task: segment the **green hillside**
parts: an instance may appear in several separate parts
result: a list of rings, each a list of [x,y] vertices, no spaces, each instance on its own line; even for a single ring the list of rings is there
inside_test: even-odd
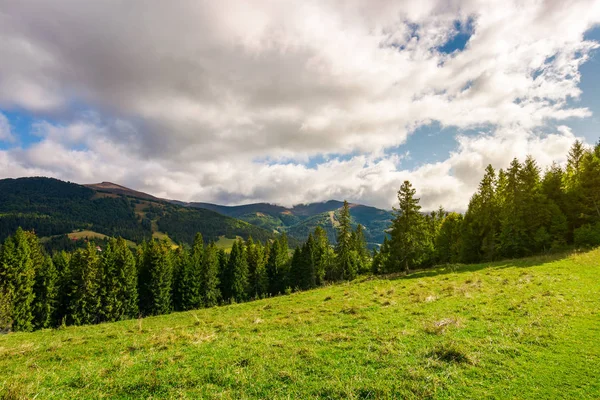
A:
[[[109,236],[120,236],[137,243],[145,239],[166,233],[173,241],[191,243],[195,234],[199,232],[203,234],[205,240],[218,240],[223,236],[230,238],[251,236],[263,242],[274,236],[272,231],[259,228],[243,221],[204,209],[194,209],[174,204],[113,184],[105,183],[88,187],[55,179],[39,178],[0,179],[0,242],[20,227],[27,230],[35,230],[39,237],[54,237],[46,243],[52,244],[60,241],[60,236],[83,230]]]
[[[309,234],[318,226],[324,228],[330,241],[335,243],[336,235],[336,219],[344,202],[332,200],[327,202],[302,204],[289,208],[266,203],[259,203],[237,206],[225,206],[208,203],[188,203],[189,207],[210,210],[225,215],[240,219],[254,225],[270,231],[286,232],[290,237],[302,241],[306,240]],[[350,210],[353,228],[360,224],[364,227],[365,235],[369,247],[375,247],[383,242],[385,236],[385,232],[389,227],[392,216],[391,212],[373,207],[356,204],[352,204]]]
[[[0,392],[7,398],[222,398],[227,399],[250,398],[472,398],[591,399],[600,397],[598,370],[600,359],[600,249],[584,253],[541,257],[475,265],[456,265],[400,276],[373,278],[247,303],[123,322],[0,336]]]

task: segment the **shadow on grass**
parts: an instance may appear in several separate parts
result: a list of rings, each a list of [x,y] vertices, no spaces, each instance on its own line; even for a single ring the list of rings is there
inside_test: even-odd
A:
[[[528,268],[562,260],[567,258],[572,255],[581,252],[577,250],[569,250],[550,254],[540,255],[523,258],[510,259],[476,264],[457,264],[439,265],[431,268],[412,271],[407,274],[401,273],[397,273],[379,276],[379,279],[386,280],[413,279],[438,276],[447,274],[458,273],[473,272],[485,269],[500,269],[513,267],[520,268]]]

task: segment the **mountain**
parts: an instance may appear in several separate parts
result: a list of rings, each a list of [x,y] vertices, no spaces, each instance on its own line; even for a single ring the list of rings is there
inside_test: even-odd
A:
[[[152,237],[167,237],[176,242],[192,243],[196,231],[202,233],[206,241],[217,240],[222,237],[233,238],[237,236],[245,238],[250,236],[263,242],[273,237],[273,232],[262,229],[247,222],[208,210],[181,206],[167,201],[108,182],[92,185],[81,185],[50,178],[36,177],[32,178],[6,179],[0,180],[0,240],[2,241],[19,227],[35,230],[39,237],[55,237],[79,231],[89,231],[99,235],[120,236],[137,243]]]
[[[331,201],[296,205],[290,208],[266,203],[259,203],[236,206],[225,206],[208,203],[187,203],[188,207],[211,210],[225,215],[240,219],[262,228],[279,232],[286,232],[290,237],[303,241],[318,225],[326,230],[330,241],[335,242],[337,221],[343,202],[335,200]],[[389,227],[392,216],[391,212],[373,207],[357,204],[350,204],[350,211],[353,226],[360,224],[365,228],[365,236],[370,248],[382,243],[385,235],[385,230]]]
[[[123,186],[110,182],[102,182],[95,184],[86,184],[82,185],[98,192],[107,193],[111,193],[130,197],[143,199],[155,201],[159,201],[163,200],[148,194],[133,190]]]

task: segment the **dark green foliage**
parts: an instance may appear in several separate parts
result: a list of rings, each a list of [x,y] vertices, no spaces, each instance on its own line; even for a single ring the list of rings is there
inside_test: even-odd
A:
[[[8,300],[4,301],[8,303],[10,319],[9,325],[16,331],[30,331],[33,327],[33,308],[35,275],[36,271],[31,255],[32,254],[28,237],[28,233],[19,228],[13,236],[6,239],[1,249],[0,262],[0,284],[3,294]]]
[[[171,251],[168,243],[162,241],[152,240],[144,245],[142,249],[139,282],[139,297],[140,301],[139,306],[140,312],[144,315],[158,315],[167,313],[172,310],[172,297],[173,267]]]
[[[346,280],[351,280],[356,278],[360,263],[358,254],[356,250],[356,244],[352,235],[351,220],[348,201],[344,201],[343,207],[340,213],[338,232],[335,249],[337,265],[337,272],[339,275],[339,279]]]
[[[34,322],[35,328],[49,328],[57,325],[58,321],[57,314],[59,303],[59,274],[50,256],[45,256],[43,265],[36,271],[34,290],[35,297],[34,302]]]
[[[245,301],[248,296],[248,264],[246,258],[244,244],[241,240],[236,240],[233,245],[224,275],[223,290],[223,296],[226,301],[234,301],[238,302]]]
[[[203,304],[202,293],[202,276],[204,253],[204,244],[202,234],[197,234],[195,238],[191,253],[190,255],[183,246],[179,247],[175,254],[175,283],[174,303],[176,310],[187,310],[200,308]]]
[[[397,272],[402,271],[407,272],[411,269],[420,265],[426,255],[425,248],[427,245],[427,229],[425,225],[425,219],[420,210],[419,199],[415,197],[416,191],[412,187],[409,181],[405,181],[398,192],[399,208],[394,209],[395,213],[390,232],[391,239],[389,245],[389,251],[385,268],[385,272]]]
[[[203,256],[200,285],[201,285],[202,300],[204,307],[211,307],[217,305],[221,298],[221,294],[219,288],[219,268],[220,264],[219,259],[219,253],[214,243],[211,242],[204,250]]]
[[[272,241],[269,251],[266,268],[269,282],[269,293],[276,295],[284,292],[287,287],[288,275],[290,266],[289,263],[287,235],[283,234],[276,240]]]
[[[268,277],[266,269],[266,260],[263,245],[259,242],[255,243],[251,237],[247,243],[247,249],[246,253],[249,273],[249,289],[248,291],[251,298],[262,298],[268,291]]]
[[[443,220],[438,234],[435,240],[435,244],[438,262],[443,263],[456,263],[460,261],[461,251],[461,227],[463,220],[463,215],[456,213],[449,213]]]
[[[137,272],[135,259],[125,240],[121,238],[117,239],[111,239],[102,253],[101,260],[104,280],[102,286],[102,313],[104,321],[116,321],[135,317],[138,313]]]
[[[70,266],[72,275],[71,282],[71,289],[69,306],[70,322],[76,325],[88,324],[100,322],[101,318],[100,314],[101,310],[101,294],[103,279],[103,271],[99,256],[95,245],[91,242],[87,244],[86,248],[77,250],[73,255],[70,262]]]

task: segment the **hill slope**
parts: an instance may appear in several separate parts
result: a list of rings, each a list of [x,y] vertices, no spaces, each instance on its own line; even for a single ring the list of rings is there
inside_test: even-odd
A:
[[[237,206],[225,206],[208,203],[187,203],[190,207],[206,209],[225,215],[240,219],[262,228],[282,232],[287,232],[290,237],[300,240],[305,240],[312,231],[318,226],[324,228],[328,235],[330,241],[335,242],[336,233],[337,217],[344,202],[331,200],[326,202],[318,203],[302,204],[289,208],[266,203],[259,203]],[[391,212],[373,207],[356,204],[351,204],[350,212],[353,226],[360,224],[365,228],[365,236],[368,243],[372,247],[383,242],[385,231],[389,227],[392,216]]]
[[[19,227],[26,229],[34,229],[40,237],[68,234],[78,230],[87,230],[108,236],[121,236],[136,243],[165,232],[175,241],[191,243],[196,232],[201,232],[206,240],[218,240],[221,236],[246,238],[250,235],[264,242],[273,236],[272,232],[260,228],[243,221],[208,210],[188,208],[155,198],[149,195],[107,182],[101,184],[85,186],[49,178],[0,179],[0,242]]]
[[[421,272],[404,277],[371,279],[248,303],[118,323],[0,336],[0,390],[6,397],[71,398],[275,398],[535,398],[600,398],[598,367],[600,360],[600,250],[560,257],[542,257]]]

